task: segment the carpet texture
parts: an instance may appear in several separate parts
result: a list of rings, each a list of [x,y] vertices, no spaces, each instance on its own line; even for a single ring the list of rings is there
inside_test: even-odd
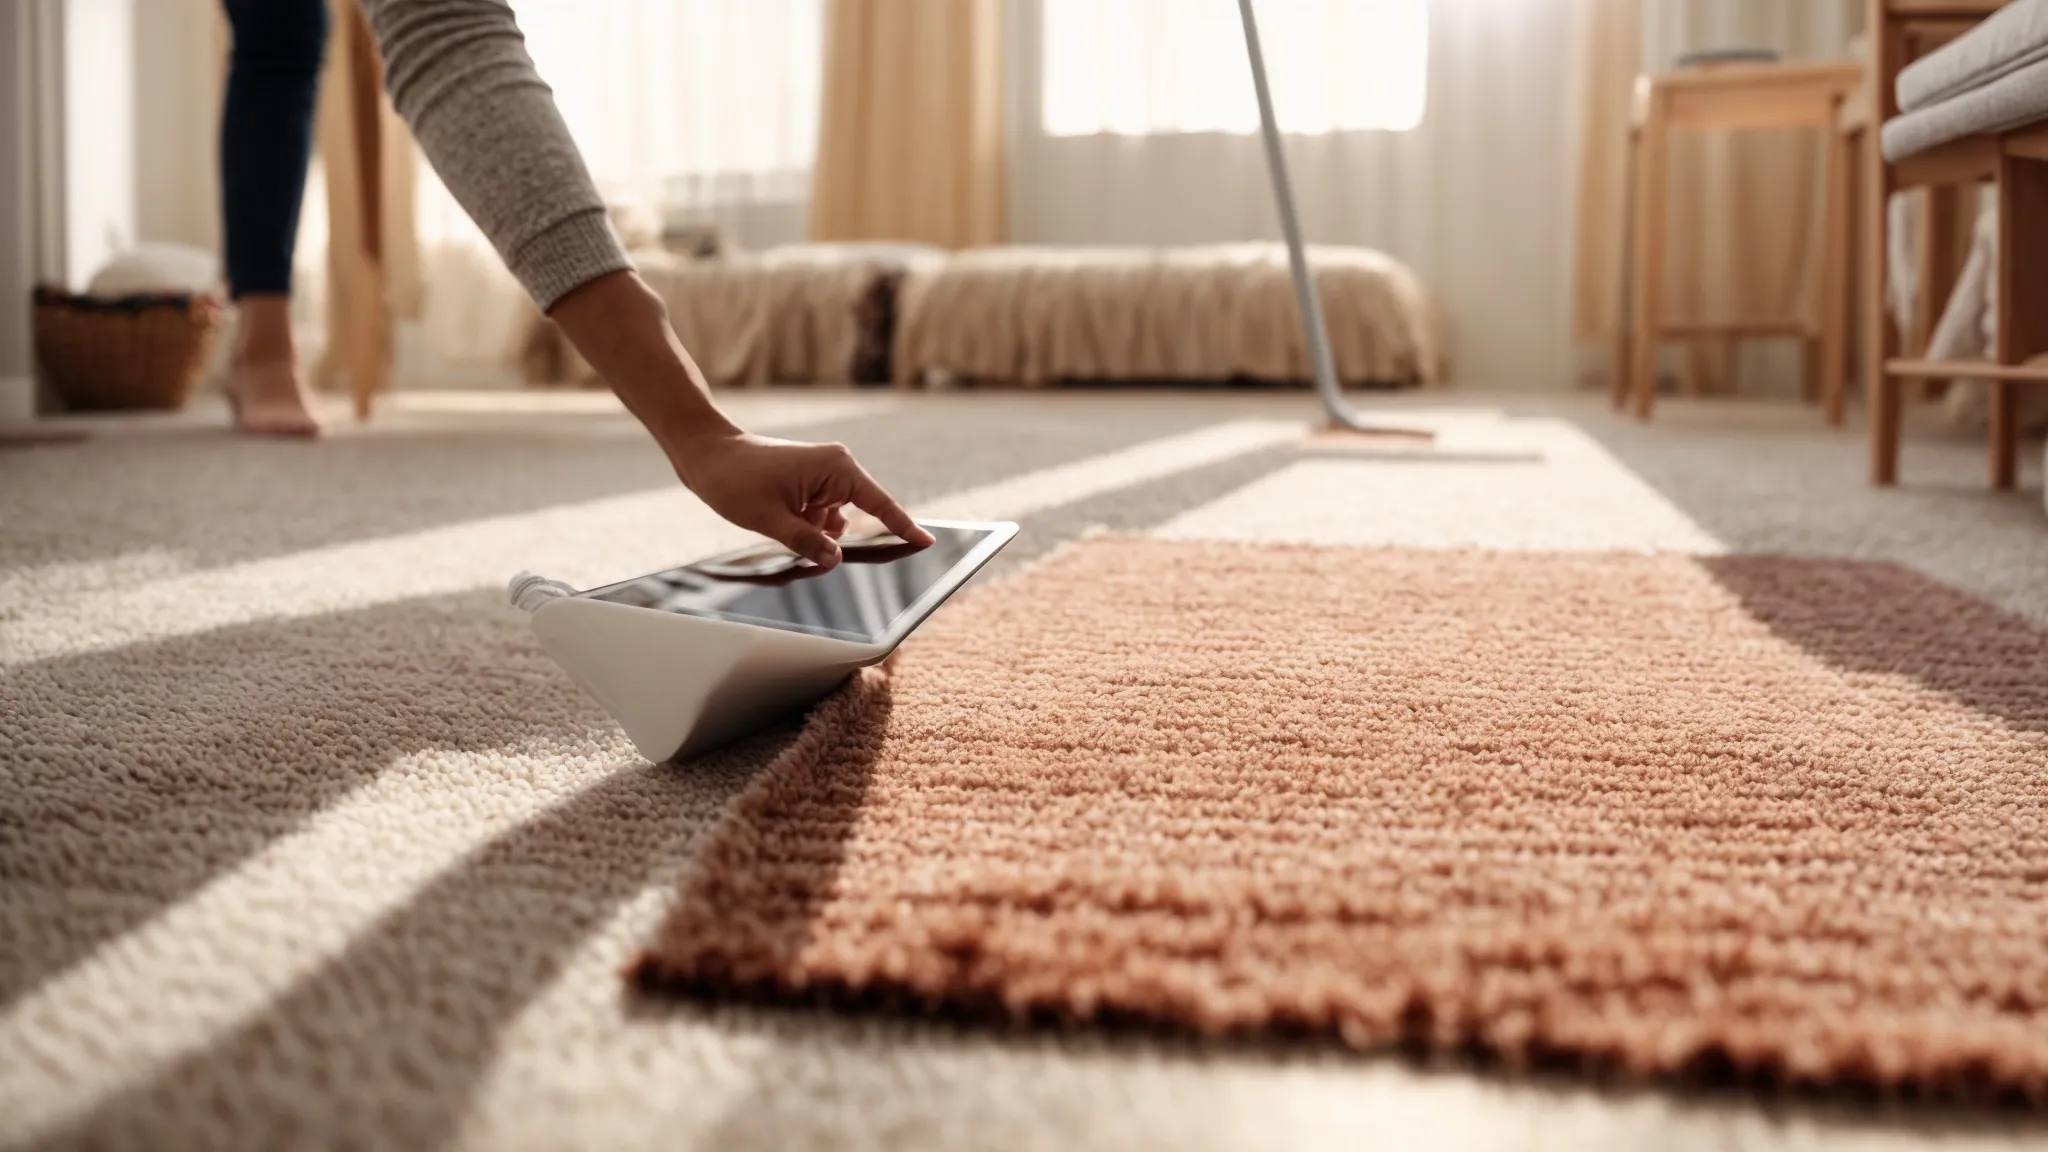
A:
[[[2048,1147],[2048,1111],[1906,1106],[1475,1070],[1469,1061],[1358,1055],[1339,1044],[1204,1039],[1168,1029],[964,1027],[902,1013],[790,1011],[751,997],[644,997],[619,978],[655,936],[713,831],[796,734],[784,728],[723,764],[648,766],[597,705],[542,653],[502,586],[521,567],[590,584],[733,546],[639,426],[602,391],[418,392],[399,387],[362,426],[331,396],[335,436],[311,444],[232,435],[214,397],[183,413],[93,416],[90,441],[0,452],[0,1149],[273,1152],[278,1149],[1013,1152],[1351,1152],[1365,1131],[1376,1149],[1505,1152],[2035,1152]],[[1910,432],[1899,488],[1868,487],[1864,441],[1792,403],[1674,397],[1648,425],[1611,412],[1603,395],[1384,394],[1372,409],[1440,432],[1429,455],[1299,444],[1320,414],[1312,395],[1251,390],[861,393],[799,387],[724,393],[735,421],[763,434],[844,443],[918,514],[1017,518],[1024,532],[912,645],[1092,527],[1174,538],[1378,547],[1782,553],[1891,561],[2048,628],[2048,539],[2037,444],[2024,457],[2020,492],[1985,492],[1983,438]],[[1977,654],[1943,655],[1990,627],[1944,620],[1955,597],[1927,585],[1897,596],[1814,592],[1861,621],[1792,632],[1827,660],[1849,662],[1857,629],[1921,628],[1899,646],[1938,654],[1903,670],[2025,733],[2004,687],[1968,687]],[[1999,837],[1985,859],[2004,869],[2017,838]]]
[[[1313,548],[1095,537],[941,613],[890,663],[834,696],[713,832],[634,975],[650,988],[887,1002],[1022,1017],[1134,1020],[1205,1032],[1311,1029],[1366,1047],[1405,1040],[1520,1059],[1570,1057],[1648,1074],[1718,1069],[1797,1082],[2048,1096],[2048,635],[1900,567],[1855,561]]]

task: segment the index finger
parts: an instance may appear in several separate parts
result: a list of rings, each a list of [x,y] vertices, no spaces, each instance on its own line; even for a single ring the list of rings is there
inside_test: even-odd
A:
[[[935,542],[935,537],[921,526],[863,470],[856,470],[852,502],[855,506],[872,515],[893,533],[906,542],[919,545],[928,545]]]

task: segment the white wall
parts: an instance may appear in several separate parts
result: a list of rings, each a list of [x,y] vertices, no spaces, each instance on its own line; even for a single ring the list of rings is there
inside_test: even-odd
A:
[[[74,287],[81,288],[110,257],[137,240],[136,127],[136,0],[65,0],[63,72],[65,153],[65,278]]]
[[[217,139],[220,98],[216,40],[217,0],[60,0],[63,9],[64,277],[78,289],[119,249],[143,242],[176,242],[213,250],[217,247]]]
[[[20,3],[0,3],[0,298],[7,302],[0,310],[0,420],[21,418],[32,412],[33,396],[29,383],[32,353],[27,297],[34,280],[32,147],[31,92],[31,37],[29,5]]]
[[[182,243],[212,250],[219,244],[217,153],[218,120],[222,93],[218,42],[219,0],[136,0],[134,19],[135,44],[134,138],[135,220],[139,240]]]

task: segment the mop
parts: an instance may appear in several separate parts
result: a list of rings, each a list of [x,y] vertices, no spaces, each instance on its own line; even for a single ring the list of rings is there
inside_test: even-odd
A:
[[[1310,274],[1277,119],[1272,102],[1252,0],[1239,0],[1245,41],[1261,115],[1262,136],[1302,319],[1304,338],[1312,359],[1315,385],[1331,429],[1377,437],[1411,441],[1434,442],[1433,431],[1382,425],[1368,421],[1347,402],[1337,377],[1321,304]]]

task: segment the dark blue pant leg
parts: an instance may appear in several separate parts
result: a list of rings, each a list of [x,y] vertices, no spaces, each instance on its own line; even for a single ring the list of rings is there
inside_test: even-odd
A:
[[[329,28],[328,0],[223,0],[232,35],[232,52],[220,131],[222,218],[227,279],[232,296],[290,293],[292,260],[313,138],[316,98]]]

